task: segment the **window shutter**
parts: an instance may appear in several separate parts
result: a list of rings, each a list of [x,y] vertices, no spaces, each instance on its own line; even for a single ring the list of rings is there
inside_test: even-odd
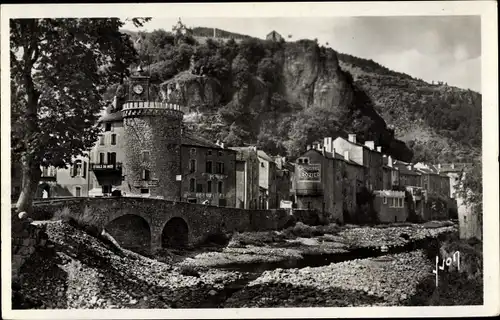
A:
[[[82,177],[85,178],[86,178],[87,166],[87,162],[84,161],[83,164],[83,168]]]

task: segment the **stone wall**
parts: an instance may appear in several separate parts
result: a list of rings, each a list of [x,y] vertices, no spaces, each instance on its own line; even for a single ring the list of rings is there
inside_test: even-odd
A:
[[[45,226],[33,224],[27,219],[20,220],[13,212],[11,222],[11,230],[12,264],[11,262],[12,270],[12,282],[19,280],[19,270],[27,259],[36,251],[37,247],[45,246],[47,241],[48,237],[45,231]]]
[[[122,197],[120,198],[77,198],[66,201],[59,201],[35,204],[35,216],[42,216],[46,219],[49,218],[50,212],[54,213],[58,210],[65,208],[73,215],[87,214],[94,217],[93,221],[97,221],[104,228],[117,219],[127,215],[143,218],[148,224],[151,235],[151,244],[145,244],[146,251],[154,251],[161,248],[162,234],[166,224],[173,218],[182,218],[188,226],[188,244],[196,244],[203,241],[210,235],[222,232],[238,232],[279,229],[284,227],[290,217],[286,209],[266,210],[249,210],[170,201],[158,199]],[[116,230],[116,224],[112,223],[114,227],[113,233],[122,234]],[[126,221],[117,225],[129,225]],[[142,243],[144,238],[136,240]]]
[[[149,191],[150,196],[160,196],[170,200],[179,200],[181,182],[176,180],[176,176],[181,173],[180,168],[181,117],[171,116],[167,114],[163,115],[154,115],[144,114],[140,116],[124,119],[125,144],[125,180],[123,184],[123,188],[127,194],[139,195],[143,192]],[[148,180],[143,179],[143,170],[149,170],[150,176]],[[149,157],[143,157],[143,152],[149,152]]]

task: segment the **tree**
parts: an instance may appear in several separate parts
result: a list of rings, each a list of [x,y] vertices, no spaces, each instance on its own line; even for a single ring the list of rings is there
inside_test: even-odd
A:
[[[118,31],[125,23],[117,18],[86,19],[10,19],[11,34],[10,39],[11,73],[12,147],[13,161],[19,160],[22,167],[22,189],[17,205],[19,211],[32,212],[32,201],[40,179],[41,173],[40,167],[52,165],[60,168],[72,163],[75,157],[90,149],[96,140],[100,129],[95,124],[99,113],[105,106],[103,95],[107,87],[113,83],[121,83],[128,71],[127,67],[135,60],[137,55],[129,36]],[[149,18],[135,18],[131,20],[139,27]]]
[[[463,200],[464,205],[468,206],[474,211],[478,214],[480,224],[482,225],[483,194],[482,173],[482,161],[478,161],[468,170],[462,171],[459,177],[459,184],[457,188],[457,193]]]

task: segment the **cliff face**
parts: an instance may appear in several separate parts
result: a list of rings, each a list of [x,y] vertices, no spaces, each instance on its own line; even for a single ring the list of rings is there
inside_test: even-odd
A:
[[[339,67],[337,56],[333,50],[325,50],[309,42],[304,42],[287,45],[284,52],[283,77],[284,90],[288,98],[305,108],[316,106],[340,111],[351,104],[353,99],[352,89],[348,83],[346,77]]]
[[[388,129],[385,122],[374,109],[369,98],[353,86],[352,78],[340,68],[336,52],[330,49],[320,48],[314,41],[302,40],[294,43],[285,43],[277,50],[273,52],[272,58],[276,66],[275,81],[268,81],[261,76],[261,66],[249,70],[249,75],[242,85],[235,85],[236,72],[232,69],[227,78],[219,79],[209,75],[193,74],[187,70],[162,83],[160,87],[164,97],[168,97],[169,88],[179,88],[181,100],[185,113],[198,112],[197,123],[191,123],[190,128],[209,139],[220,139],[231,145],[255,144],[272,154],[285,153],[295,156],[309,143],[325,136],[345,136],[350,132],[355,132],[363,140],[375,140],[377,145],[382,145],[384,152],[406,161],[411,160],[412,152],[402,143],[394,138],[393,131]],[[215,127],[220,128],[219,132],[214,131]]]

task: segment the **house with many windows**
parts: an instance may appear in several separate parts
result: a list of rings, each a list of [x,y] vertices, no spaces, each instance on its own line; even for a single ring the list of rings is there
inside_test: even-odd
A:
[[[182,137],[181,152],[181,185],[182,201],[186,201],[190,203],[201,203],[210,205],[236,207],[236,151],[225,148],[223,144],[217,144],[198,137],[184,134]]]

